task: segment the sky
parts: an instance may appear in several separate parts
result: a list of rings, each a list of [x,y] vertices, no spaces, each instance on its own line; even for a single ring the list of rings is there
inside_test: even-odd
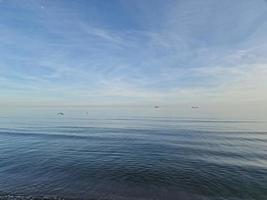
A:
[[[261,0],[127,0],[0,0],[0,105],[81,105],[122,104],[157,104],[162,105],[187,104],[200,106],[205,105],[237,105],[241,109],[251,106],[256,106],[261,110],[267,109],[267,1]]]

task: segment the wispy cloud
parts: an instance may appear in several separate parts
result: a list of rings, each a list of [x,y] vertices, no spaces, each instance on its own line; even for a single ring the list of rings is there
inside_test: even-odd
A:
[[[0,2],[0,88],[2,102],[18,99],[24,94],[26,100],[39,102],[56,99],[75,104],[75,102],[93,103],[100,102],[159,102],[167,104],[177,103],[181,101],[196,102],[214,101],[221,100],[237,102],[245,99],[250,100],[260,100],[267,99],[266,73],[267,65],[266,55],[267,51],[267,4],[262,0],[252,1],[248,0],[226,1],[213,0],[193,1],[124,1],[114,0],[104,4],[98,1],[24,1],[12,0]]]

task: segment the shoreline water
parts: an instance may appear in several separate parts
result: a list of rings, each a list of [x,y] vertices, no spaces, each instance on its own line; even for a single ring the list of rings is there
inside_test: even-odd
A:
[[[20,195],[4,194],[0,194],[0,200],[78,200],[76,199],[71,198],[69,199],[52,196],[34,196]]]

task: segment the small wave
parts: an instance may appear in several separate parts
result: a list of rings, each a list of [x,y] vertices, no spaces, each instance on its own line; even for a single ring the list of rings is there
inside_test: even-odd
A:
[[[92,138],[96,139],[100,137],[81,135],[70,135],[66,134],[48,133],[41,133],[33,132],[35,133],[23,132],[0,132],[0,134],[4,135],[13,136],[24,136],[37,137],[54,138],[62,138],[79,139],[85,139]]]

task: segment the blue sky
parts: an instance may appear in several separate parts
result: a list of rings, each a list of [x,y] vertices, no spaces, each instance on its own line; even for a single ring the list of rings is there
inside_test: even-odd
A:
[[[204,102],[228,102],[232,103],[253,102],[264,103],[267,99],[267,2],[262,0],[133,0],[0,0],[0,104],[64,104],[68,105],[93,104],[125,104],[129,103],[146,104],[152,103],[171,104],[186,102],[193,104],[200,104]]]

